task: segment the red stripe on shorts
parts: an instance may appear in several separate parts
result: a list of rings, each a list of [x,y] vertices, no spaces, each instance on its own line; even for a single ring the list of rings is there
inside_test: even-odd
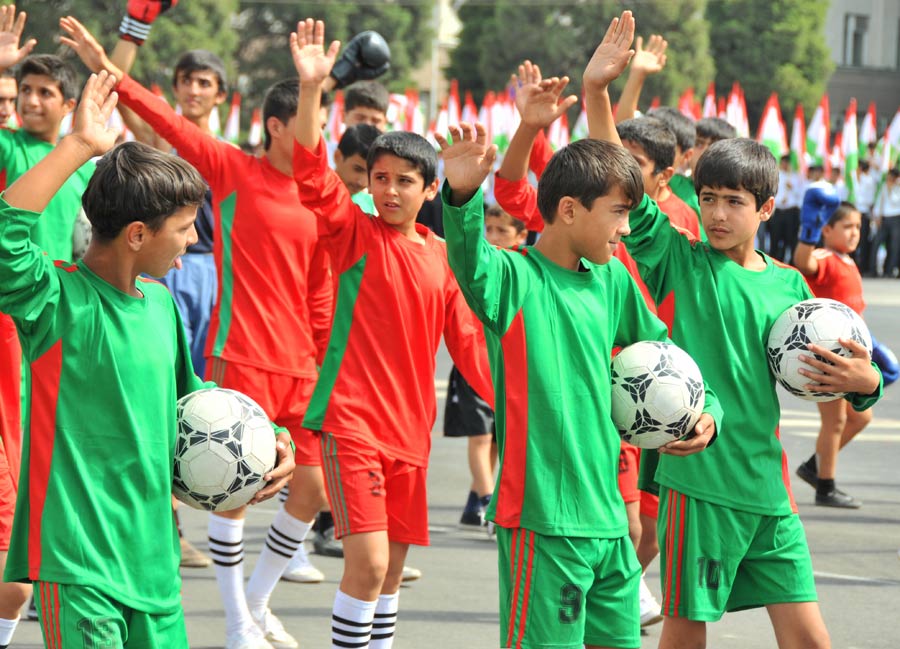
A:
[[[518,640],[516,645],[517,649],[521,649],[527,622],[527,612],[531,591],[530,586],[532,571],[532,566],[534,543],[534,531],[527,531],[527,563],[521,616],[520,620]]]
[[[678,512],[679,523],[678,546],[679,549],[677,571],[675,609],[675,615],[677,617],[680,603],[681,581],[684,552],[684,524],[686,501],[686,496],[683,494],[679,494],[679,505]]]
[[[516,612],[518,607],[518,603],[522,565],[522,550],[519,546],[524,544],[524,536],[522,528],[517,528],[513,530],[513,536],[511,544],[513,551],[512,557],[515,564],[513,584],[513,593],[510,599],[511,605],[508,634],[505,646],[511,646],[517,625],[517,619]]]

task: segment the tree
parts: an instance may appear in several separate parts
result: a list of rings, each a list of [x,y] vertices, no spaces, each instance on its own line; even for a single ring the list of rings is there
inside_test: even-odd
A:
[[[771,92],[778,92],[782,109],[789,115],[798,103],[803,104],[807,114],[811,114],[824,91],[833,66],[825,40],[823,27],[828,4],[814,0],[718,0],[709,4],[706,16],[715,27],[711,34],[711,48],[717,67],[716,81],[722,91],[738,80],[745,91],[750,124],[758,123],[765,103]]]
[[[580,92],[582,70],[602,37],[611,18],[621,12],[621,4],[614,0],[553,5],[521,5],[513,0],[499,0],[492,4],[479,3],[463,4],[458,13],[463,26],[459,45],[452,54],[447,76],[459,79],[461,89],[470,90],[479,100],[487,90],[502,88],[521,61],[527,58],[539,64],[545,75],[569,75],[572,79],[569,89],[574,93]],[[664,72],[649,79],[643,95],[642,106],[654,95],[659,95],[664,103],[673,103],[681,90],[688,86],[703,88],[713,76],[714,67],[708,55],[709,26],[702,14],[707,0],[646,0],[634,2],[638,33],[648,37],[652,33],[661,33],[670,43],[669,59]],[[614,85],[612,93],[614,100],[625,81],[621,79]]]
[[[238,41],[238,35],[231,26],[232,18],[237,8],[237,0],[191,0],[178,4],[157,21],[147,42],[141,50],[131,75],[145,84],[156,83],[165,89],[170,89],[174,64],[180,54],[191,49],[206,49],[220,56],[225,63],[229,75],[234,76],[235,68],[233,53]],[[81,21],[110,52],[114,46],[126,4],[124,0],[21,0],[15,4],[28,15],[24,36],[38,39],[37,52],[58,54],[71,61],[80,72],[87,73],[72,52],[59,44],[59,17],[72,15]]]

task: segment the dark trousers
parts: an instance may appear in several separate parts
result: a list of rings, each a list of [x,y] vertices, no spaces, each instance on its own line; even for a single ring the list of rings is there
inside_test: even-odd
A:
[[[792,258],[794,249],[798,241],[800,221],[800,208],[789,208],[787,209],[776,209],[768,222],[768,229],[770,240],[770,255],[775,258],[786,263]]]
[[[868,274],[871,266],[873,262],[871,256],[873,248],[873,242],[874,236],[871,229],[871,213],[862,213],[862,218],[859,244],[856,250],[852,256],[861,272]]]
[[[871,253],[871,263],[870,268],[873,275],[877,275],[877,253],[880,246],[885,245],[887,254],[883,269],[883,275],[890,278],[900,262],[900,215],[894,215],[884,217],[873,242]]]

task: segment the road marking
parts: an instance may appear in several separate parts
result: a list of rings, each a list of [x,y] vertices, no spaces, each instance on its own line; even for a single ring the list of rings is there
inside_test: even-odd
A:
[[[900,585],[900,580],[872,578],[818,571],[814,571],[814,576],[820,578],[833,579],[843,581],[848,581],[860,583],[892,585]]]

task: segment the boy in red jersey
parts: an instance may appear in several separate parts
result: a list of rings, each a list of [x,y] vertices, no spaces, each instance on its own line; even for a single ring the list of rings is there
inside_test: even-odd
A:
[[[84,162],[114,145],[116,134],[105,126],[115,104],[114,79],[103,72],[88,79],[73,124],[73,133],[6,191],[0,205],[0,307],[13,317],[32,373],[23,470],[6,580],[35,582],[38,609],[46,647],[123,646],[188,647],[179,590],[177,534],[170,509],[177,398],[204,386],[193,371],[181,321],[171,295],[159,283],[141,278],[142,274],[159,275],[178,265],[187,246],[197,240],[193,224],[206,187],[196,170],[182,160],[137,143],[125,143],[102,157],[82,199],[95,236],[82,262],[51,262],[31,238],[33,227],[54,194]],[[271,483],[254,497],[255,503],[276,494],[294,469],[285,430],[278,440],[278,465],[267,477]],[[147,553],[147,561],[129,561],[135,548]],[[85,376],[90,378],[91,390],[85,390]]]
[[[289,495],[269,528],[265,545],[244,594],[243,571],[243,528],[246,508],[212,514],[209,523],[210,549],[226,614],[226,649],[241,647],[268,649],[271,643],[290,648],[298,645],[268,608],[268,600],[283,571],[302,542],[325,499],[320,455],[316,438],[301,425],[315,382],[331,319],[332,287],[325,253],[318,247],[315,216],[300,202],[292,173],[293,121],[298,91],[297,81],[287,80],[275,84],[267,92],[263,107],[266,153],[259,159],[205,133],[127,75],[122,75],[93,37],[75,19],[67,18],[68,43],[91,69],[105,69],[121,79],[117,87],[121,103],[130,108],[200,171],[212,190],[215,224],[214,252],[219,279],[219,290],[207,340],[208,374],[218,385],[244,392],[260,404],[271,419],[289,430],[296,445],[296,466]]]
[[[486,359],[473,318],[450,271],[443,242],[415,220],[422,203],[437,194],[436,153],[424,138],[404,131],[384,134],[373,143],[368,153],[369,185],[379,217],[371,217],[353,204],[348,190],[328,165],[317,118],[321,86],[332,69],[339,44],[335,42],[324,51],[324,23],[306,19],[291,36],[291,49],[301,86],[296,123],[294,170],[302,202],[316,213],[320,233],[339,281],[336,309],[327,352],[304,425],[321,432],[322,455],[336,535],[343,539],[345,569],[333,607],[332,640],[335,647],[389,647],[393,639],[403,563],[410,544],[428,545],[428,532],[425,482],[431,430],[436,414],[434,385],[435,357],[442,332],[454,361],[482,398],[493,401]]]

